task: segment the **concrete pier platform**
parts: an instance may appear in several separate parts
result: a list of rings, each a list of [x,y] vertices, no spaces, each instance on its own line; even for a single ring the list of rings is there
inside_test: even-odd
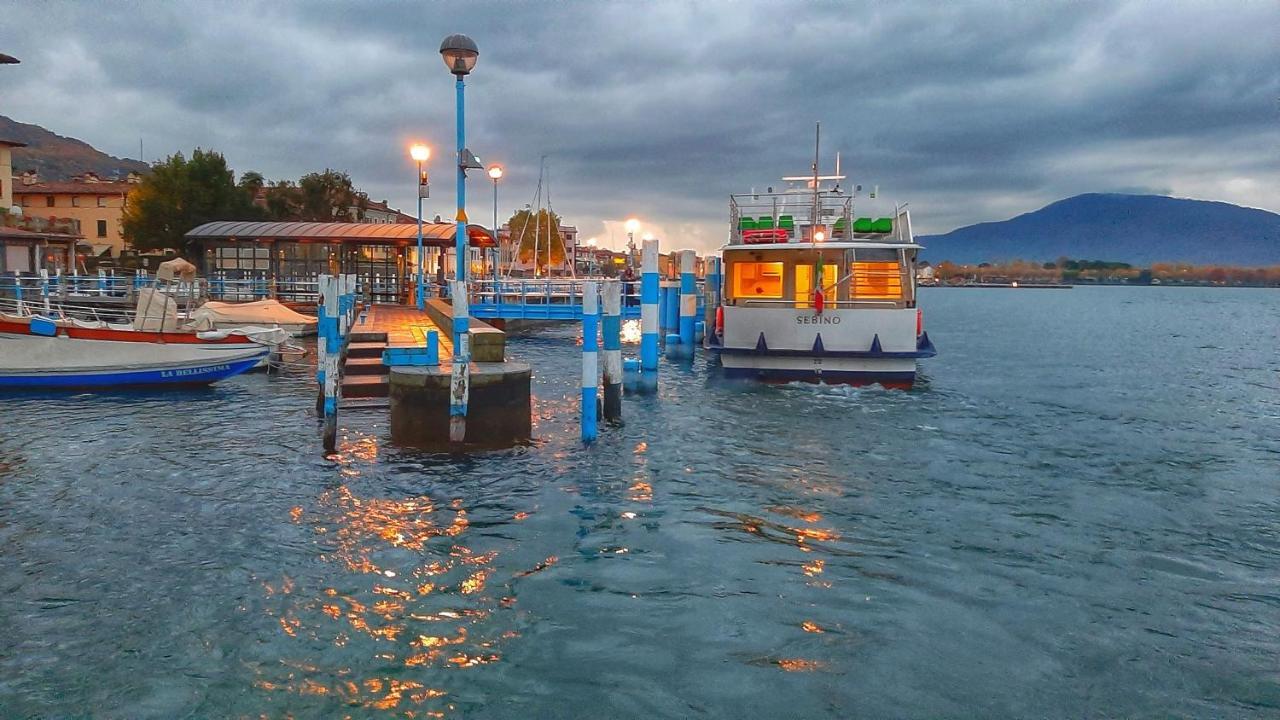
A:
[[[444,300],[431,300],[423,312],[412,306],[371,305],[365,313],[363,323],[358,320],[351,327],[344,364],[343,385],[344,406],[354,410],[388,406],[393,441],[400,445],[431,450],[453,451],[458,448],[449,442],[449,424],[452,342],[452,307]],[[531,435],[530,365],[505,361],[505,332],[473,317],[468,330],[471,341],[470,386],[465,449],[506,447],[528,441]],[[420,345],[427,332],[438,333],[440,366],[385,366],[382,361],[384,349]]]
[[[530,396],[531,368],[527,363],[504,362],[474,362],[470,364],[470,387],[465,444],[474,447],[506,447],[528,441],[531,436],[531,405]],[[449,436],[450,389],[452,364],[444,363],[438,366],[391,367],[389,375],[390,422],[393,441],[399,445],[429,449],[450,449]]]

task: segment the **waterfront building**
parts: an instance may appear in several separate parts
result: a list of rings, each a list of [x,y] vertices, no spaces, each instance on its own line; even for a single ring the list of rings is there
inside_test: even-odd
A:
[[[8,213],[13,205],[12,185],[13,179],[11,149],[25,147],[24,143],[0,139],[0,210]]]
[[[61,225],[37,221],[36,226],[44,226],[44,229],[29,229],[0,224],[0,273],[32,273],[44,269],[53,273],[57,271],[70,272],[75,266],[75,252],[77,244],[84,239],[79,233],[72,231],[69,223]]]
[[[299,288],[324,273],[356,274],[373,302],[408,303],[415,285],[417,228],[415,223],[371,223],[265,222],[220,221],[204,224],[186,233],[191,260],[205,277],[229,280],[253,279],[271,281],[283,300],[291,300],[289,288]],[[453,272],[453,256],[449,251],[454,247],[456,228],[455,223],[433,222],[423,223],[424,258],[428,284],[438,289]],[[481,258],[481,249],[495,246],[489,230],[476,224],[467,226],[473,258]]]
[[[27,217],[67,218],[78,221],[81,233],[92,246],[93,253],[100,256],[119,257],[126,245],[122,232],[122,219],[128,196],[141,180],[141,175],[132,172],[123,180],[104,179],[92,172],[85,172],[66,182],[43,182],[35,170],[27,170],[13,181],[13,200]],[[12,174],[0,169],[5,178]]]
[[[362,217],[359,222],[369,224],[416,224],[417,220],[416,216],[409,215],[389,206],[388,201],[373,201],[366,198]],[[352,216],[358,215],[357,208],[352,208]]]

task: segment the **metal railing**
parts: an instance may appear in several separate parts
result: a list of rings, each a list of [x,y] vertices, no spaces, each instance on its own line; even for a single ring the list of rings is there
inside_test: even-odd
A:
[[[485,318],[568,320],[582,319],[583,291],[586,281],[599,282],[600,279],[552,279],[471,280],[470,284],[469,310],[474,317]],[[640,318],[640,280],[622,282],[622,316],[627,319]],[[698,298],[702,298],[702,282],[699,281]]]

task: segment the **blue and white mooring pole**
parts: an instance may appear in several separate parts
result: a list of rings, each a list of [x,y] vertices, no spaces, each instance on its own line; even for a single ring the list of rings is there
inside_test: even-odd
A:
[[[337,418],[339,383],[339,362],[341,353],[339,277],[324,275],[319,277],[322,313],[319,321],[320,342],[323,347],[320,379],[323,395],[322,411],[323,415],[323,444],[325,452],[334,452],[336,448]]]
[[[643,242],[642,257],[641,298],[641,331],[640,361],[642,373],[656,373],[658,368],[659,350],[659,307],[658,240],[646,238]]]
[[[590,442],[596,439],[598,435],[597,406],[599,369],[598,364],[598,326],[599,318],[598,285],[595,281],[584,282],[583,297],[583,343],[581,389],[581,434],[583,442]]]
[[[683,355],[692,356],[694,351],[696,314],[697,310],[696,279],[696,253],[692,250],[683,250],[680,255],[679,322],[680,342]]]
[[[620,423],[622,414],[623,372],[621,350],[621,326],[622,294],[621,281],[617,279],[604,280],[602,295],[602,323],[601,327],[604,353],[604,398],[603,409],[604,419],[611,423]]]

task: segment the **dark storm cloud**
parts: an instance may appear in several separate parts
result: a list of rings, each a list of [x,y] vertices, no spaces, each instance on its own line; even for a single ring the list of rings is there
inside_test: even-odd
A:
[[[776,183],[779,176],[808,170],[815,120],[823,121],[823,164],[829,168],[838,149],[856,181],[912,203],[918,230],[935,231],[1026,211],[1078,191],[1146,190],[1271,207],[1280,171],[1280,41],[1280,6],[1261,3],[862,4],[812,3],[471,3],[455,6],[401,3],[206,4],[192,3],[48,3],[8,6],[0,46],[25,61],[0,73],[0,113],[79,137],[115,154],[137,155],[137,138],[145,137],[148,159],[199,145],[223,150],[236,168],[284,178],[327,166],[346,170],[372,195],[412,209],[412,171],[404,151],[409,140],[422,137],[433,143],[435,178],[429,213],[449,214],[453,183],[446,164],[453,138],[453,85],[435,50],[444,34],[467,31],[481,46],[480,65],[468,83],[468,145],[484,158],[509,167],[501,189],[503,213],[531,200],[540,155],[548,155],[555,208],[589,234],[606,235],[628,214],[640,215],[674,243],[709,247],[723,238],[728,193]],[[482,177],[470,184],[472,217],[489,217],[489,185]]]

